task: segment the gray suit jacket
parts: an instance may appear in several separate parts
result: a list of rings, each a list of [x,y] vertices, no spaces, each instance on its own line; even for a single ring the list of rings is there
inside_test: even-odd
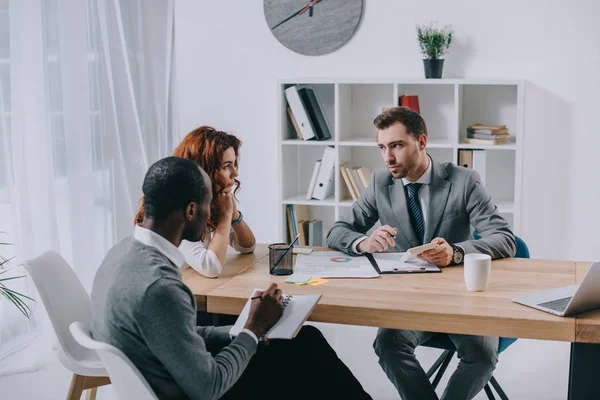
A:
[[[429,188],[429,205],[424,234],[424,244],[436,237],[441,237],[451,244],[461,245],[467,253],[488,253],[493,259],[514,256],[516,249],[515,239],[506,220],[499,215],[497,208],[492,202],[489,194],[480,180],[479,174],[475,171],[447,163],[442,164],[432,160],[432,173]],[[353,242],[364,235],[378,220],[384,225],[398,228],[395,250],[404,251],[419,244],[411,222],[407,205],[407,195],[401,179],[394,179],[388,169],[374,172],[369,185],[344,218],[336,222],[327,235],[326,245],[350,255],[356,255],[352,250]],[[478,240],[473,240],[470,231],[471,224],[482,238]]]

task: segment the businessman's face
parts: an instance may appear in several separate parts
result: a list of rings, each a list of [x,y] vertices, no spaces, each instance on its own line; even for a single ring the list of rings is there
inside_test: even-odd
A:
[[[427,138],[425,134],[420,135],[418,140],[414,138],[411,134],[407,133],[405,126],[401,123],[396,123],[388,128],[378,131],[378,143],[384,162],[394,178],[399,179],[399,178],[410,177],[415,174],[419,167],[421,159],[425,154],[425,147]]]
[[[212,200],[212,186],[211,181],[207,174],[201,169],[204,181],[204,195],[202,200],[200,203],[192,202],[186,208],[186,225],[183,232],[182,239],[194,242],[200,241],[206,229],[207,222],[210,217],[210,204]]]

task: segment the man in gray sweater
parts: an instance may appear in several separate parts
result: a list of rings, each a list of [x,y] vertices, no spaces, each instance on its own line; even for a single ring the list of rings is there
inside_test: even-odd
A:
[[[322,398],[371,399],[353,375],[337,356],[317,329],[305,326],[292,341],[273,341],[268,345],[259,345],[258,338],[278,321],[282,312],[282,293],[274,283],[254,301],[244,330],[233,341],[229,334],[230,327],[196,327],[196,306],[194,297],[188,287],[182,282],[179,268],[184,264],[184,258],[177,248],[182,240],[199,241],[209,218],[212,193],[210,179],[194,161],[170,156],[153,164],[146,175],[143,186],[146,213],[143,222],[136,227],[133,235],[114,246],[106,256],[95,276],[92,293],[93,319],[91,330],[95,339],[109,343],[120,349],[137,367],[160,399],[183,399],[254,398],[267,394],[292,398]]]

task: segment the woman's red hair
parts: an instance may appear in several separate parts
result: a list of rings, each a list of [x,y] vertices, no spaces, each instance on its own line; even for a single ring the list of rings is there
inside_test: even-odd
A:
[[[213,200],[211,204],[211,216],[207,224],[209,232],[215,229],[220,217],[216,204],[217,194],[221,192],[227,184],[222,178],[219,173],[224,152],[229,148],[233,148],[236,156],[235,167],[237,170],[238,166],[239,150],[241,146],[241,142],[235,135],[220,131],[208,126],[202,126],[188,133],[182,141],[173,152],[173,156],[189,159],[198,163],[210,177],[212,182],[212,186]],[[138,224],[142,222],[144,215],[143,197],[140,201],[140,208],[133,223]],[[234,197],[241,188],[241,184],[238,179],[234,179],[236,187],[234,191]]]

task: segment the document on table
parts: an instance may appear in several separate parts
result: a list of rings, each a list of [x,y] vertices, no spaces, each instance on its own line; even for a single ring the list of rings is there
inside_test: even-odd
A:
[[[380,276],[371,265],[370,261],[365,257],[351,257],[341,252],[331,251],[322,252],[314,251],[309,255],[298,254],[296,258],[294,273],[302,274],[324,278],[372,278]]]
[[[415,257],[405,258],[405,253],[399,252],[387,252],[383,253],[373,253],[372,256],[376,262],[382,274],[383,273],[419,272],[441,272],[440,268],[435,265],[428,263],[428,262]]]

